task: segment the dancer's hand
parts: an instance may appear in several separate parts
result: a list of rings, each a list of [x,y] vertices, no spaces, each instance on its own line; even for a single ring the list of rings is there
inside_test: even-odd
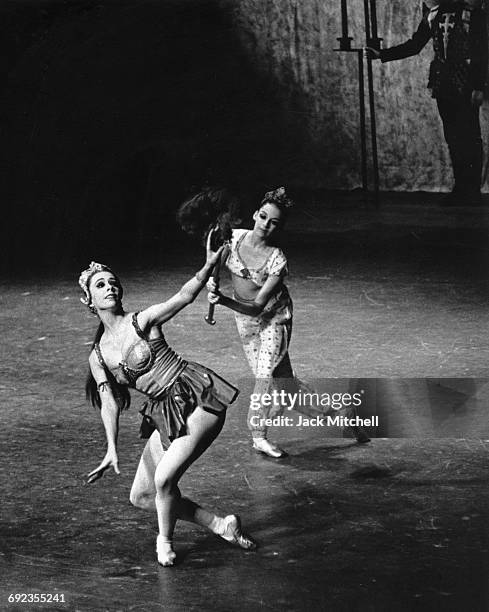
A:
[[[380,51],[374,48],[370,47],[366,47],[363,49],[364,53],[364,57],[367,59],[375,60],[380,59]]]
[[[224,247],[223,246],[219,247],[217,251],[213,251],[211,246],[212,242],[212,237],[215,232],[218,229],[217,226],[215,228],[211,229],[207,237],[206,246],[206,264],[213,267],[218,261]]]
[[[208,292],[208,299],[209,303],[214,304],[219,304],[222,295],[219,290],[219,286],[214,277],[210,277],[206,285]]]
[[[94,482],[103,476],[104,472],[112,466],[116,474],[121,474],[118,465],[118,457],[116,451],[112,450],[107,452],[104,458],[98,467],[87,475],[87,483],[92,483]]]
[[[475,107],[479,107],[482,105],[484,96],[483,91],[477,90],[473,90],[475,91],[472,91],[471,101],[473,106]]]
[[[207,282],[206,285],[207,290],[212,293],[219,293],[219,285],[215,278],[216,277],[211,276]]]
[[[218,291],[216,292],[211,292],[213,291],[209,292],[207,298],[209,303],[214,305],[219,304],[222,296]]]

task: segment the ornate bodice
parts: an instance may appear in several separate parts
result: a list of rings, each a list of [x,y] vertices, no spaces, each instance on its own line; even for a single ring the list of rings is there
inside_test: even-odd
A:
[[[134,388],[151,397],[156,397],[170,385],[187,364],[167,343],[163,335],[149,340],[139,326],[136,313],[132,314],[132,323],[138,338],[127,350],[118,366],[112,369],[107,366],[98,343],[94,347],[100,363],[105,369],[111,373],[119,384],[127,385]]]
[[[278,247],[274,248],[270,255],[259,268],[250,268],[241,256],[240,249],[242,242],[249,230],[235,229],[233,232],[228,256],[226,260],[226,266],[233,274],[252,281],[259,287],[263,286],[265,282],[270,275],[283,276],[287,275],[287,261],[284,254]]]

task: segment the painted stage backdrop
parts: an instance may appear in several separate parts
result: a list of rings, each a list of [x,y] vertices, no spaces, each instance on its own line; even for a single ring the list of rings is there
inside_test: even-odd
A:
[[[360,185],[360,145],[358,104],[357,57],[355,53],[337,53],[338,44],[335,40],[342,35],[340,0],[224,0],[224,4],[232,5],[234,20],[242,42],[250,56],[281,92],[291,122],[301,126],[306,136],[295,163],[309,183],[337,189],[354,188]],[[429,64],[433,54],[431,40],[418,56],[385,64],[374,62],[374,69],[381,189],[415,191],[443,191],[451,189],[452,176],[447,147],[444,143],[441,122],[427,86]],[[417,0],[377,0],[378,31],[385,47],[403,43],[416,30],[422,15],[421,2]],[[364,1],[348,0],[348,24],[354,47],[365,46]],[[489,109],[486,102],[481,110],[483,138],[486,154],[484,167],[485,187],[487,191],[487,148],[489,133]]]

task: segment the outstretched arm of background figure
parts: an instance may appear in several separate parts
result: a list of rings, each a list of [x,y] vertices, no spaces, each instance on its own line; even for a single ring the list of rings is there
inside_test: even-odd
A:
[[[120,473],[118,465],[117,444],[119,413],[119,409],[114,397],[104,369],[99,362],[96,354],[92,351],[89,361],[91,371],[97,384],[101,400],[101,417],[105,430],[107,441],[107,450],[104,458],[97,468],[90,472],[87,476],[87,482],[91,483],[101,478],[106,470],[112,467],[117,475]]]
[[[378,50],[372,47],[365,47],[364,50],[364,54],[365,58],[373,60],[376,60],[380,59],[380,50]]]
[[[175,295],[166,301],[162,303],[154,305],[140,312],[138,316],[138,323],[143,330],[151,327],[155,325],[160,325],[167,321],[188,305],[193,302],[207,282],[212,272],[215,265],[221,254],[223,247],[214,252],[211,248],[212,235],[214,231],[212,229],[207,238],[206,251],[206,261],[203,267],[197,272],[195,276],[185,283]]]
[[[212,279],[208,284],[211,288],[208,294],[208,301],[212,304],[219,304],[231,309],[239,313],[251,316],[259,316],[272,296],[279,290],[283,282],[282,276],[278,275],[273,275],[269,277],[261,288],[253,302],[246,304],[239,302],[220,293],[217,287],[212,285]]]
[[[405,58],[418,54],[421,51],[431,38],[431,30],[426,15],[420,23],[417,30],[409,40],[399,45],[384,49],[383,48],[380,52],[372,53],[373,49],[367,47],[372,59],[381,59],[382,63]]]

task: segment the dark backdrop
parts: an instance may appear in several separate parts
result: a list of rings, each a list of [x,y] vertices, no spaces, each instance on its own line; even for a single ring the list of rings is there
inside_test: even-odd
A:
[[[227,184],[242,195],[247,209],[265,189],[284,184],[299,192],[305,188],[350,189],[360,186],[360,173],[356,57],[333,52],[340,29],[339,0],[137,0],[101,1],[5,0],[0,6],[0,156],[2,216],[2,265],[75,261],[84,266],[87,253],[102,260],[114,253],[169,253],[182,238],[174,222],[175,207],[194,188],[207,182]],[[435,106],[425,88],[431,51],[427,47],[419,57],[374,68],[377,100],[381,183],[382,189],[415,190],[449,190],[452,176]],[[421,15],[418,0],[378,0],[379,31],[388,45],[403,41],[415,29]],[[350,0],[350,31],[356,44],[363,44],[363,2]],[[484,106],[482,122],[485,139],[489,126]]]
[[[297,136],[285,125],[279,93],[256,69],[242,51],[225,8],[206,0],[142,1],[117,2],[13,2],[2,5],[2,134],[0,147],[4,209],[3,242],[6,252],[4,263],[23,260],[32,264],[56,254],[69,257],[92,252],[102,259],[114,251],[161,250],[182,238],[174,224],[174,211],[180,201],[194,188],[206,183],[224,183],[242,194],[281,182],[287,175],[287,161]]]

